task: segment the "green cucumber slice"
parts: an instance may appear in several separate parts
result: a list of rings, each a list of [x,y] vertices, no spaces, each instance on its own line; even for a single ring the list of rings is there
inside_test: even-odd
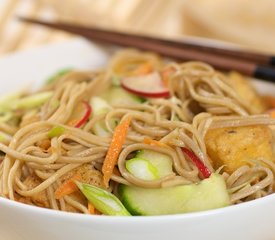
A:
[[[227,206],[230,204],[229,195],[227,191],[225,181],[221,175],[214,173],[207,179],[203,180],[198,184],[183,185],[165,188],[153,189],[148,189],[137,187],[122,185],[120,185],[118,191],[122,202],[129,212],[135,215],[162,215],[184,213],[201,211],[219,208]]]
[[[141,150],[137,153],[136,157],[139,158],[141,158],[149,161],[157,170],[159,178],[161,178],[174,173],[173,172],[172,160],[170,156],[157,152],[150,150]]]
[[[92,97],[90,100],[90,104],[92,108],[93,113],[94,115],[98,115],[106,113],[113,108],[102,98],[98,97]]]
[[[116,87],[120,87],[121,76],[117,75],[113,75],[111,79],[112,85]]]
[[[148,161],[144,159],[138,158],[134,158],[129,160],[126,162],[126,169],[136,177],[145,180],[154,180],[159,178],[158,174],[158,170]]]
[[[92,128],[93,132],[98,136],[103,137],[110,137],[111,135],[111,134],[106,127],[104,122],[102,121],[95,123],[93,127]]]
[[[113,105],[126,104],[132,104],[143,103],[144,101],[144,99],[133,94],[129,93],[120,87],[111,87],[109,90],[102,95],[102,98],[106,100],[109,104]]]
[[[63,69],[58,71],[51,76],[47,79],[45,85],[48,85],[52,83],[56,80],[63,76],[64,75],[72,71],[74,69],[70,68],[65,68]]]
[[[90,100],[90,104],[92,108],[92,113],[95,115],[105,114],[106,113],[112,109],[112,108],[107,102],[107,101],[100,97],[92,97]],[[107,137],[111,136],[111,134],[106,127],[104,122],[103,120],[98,122],[97,122],[93,125],[92,129],[94,133],[98,136],[103,137]]]

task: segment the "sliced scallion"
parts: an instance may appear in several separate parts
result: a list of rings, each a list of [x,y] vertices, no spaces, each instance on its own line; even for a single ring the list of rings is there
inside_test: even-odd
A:
[[[51,138],[57,137],[62,135],[65,131],[65,128],[61,126],[56,126],[52,128],[48,133],[48,137]]]
[[[86,197],[93,205],[95,208],[101,212],[106,215],[119,216],[130,216],[130,214],[117,197],[111,193],[103,189],[87,184],[76,181],[77,186]]]

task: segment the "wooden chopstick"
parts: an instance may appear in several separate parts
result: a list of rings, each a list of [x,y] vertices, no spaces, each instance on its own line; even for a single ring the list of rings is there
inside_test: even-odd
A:
[[[235,70],[249,76],[259,78],[273,82],[275,82],[275,69],[269,66],[261,65],[259,64],[269,64],[271,65],[275,63],[275,57],[271,56],[239,51],[212,47],[190,43],[182,42],[137,35],[118,32],[88,27],[61,22],[49,22],[31,18],[19,17],[20,20],[25,22],[37,24],[52,28],[61,30],[80,35],[92,40],[97,40],[103,42],[115,44],[128,47],[135,47],[144,50],[153,51],[165,56],[186,61],[193,60],[206,62],[218,69],[228,71]]]

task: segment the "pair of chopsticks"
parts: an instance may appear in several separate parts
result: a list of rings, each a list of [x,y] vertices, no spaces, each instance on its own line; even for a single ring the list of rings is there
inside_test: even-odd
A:
[[[118,45],[128,47],[132,47],[148,51],[152,51],[168,57],[183,61],[203,61],[213,66],[217,69],[227,71],[235,70],[245,75],[273,82],[275,83],[275,68],[271,67],[275,65],[275,56],[266,55],[229,49],[217,48],[215,47],[182,41],[176,41],[145,36],[136,35],[90,27],[86,27],[63,22],[50,22],[24,17],[19,17],[19,20],[29,23],[36,24],[80,35],[89,39]]]

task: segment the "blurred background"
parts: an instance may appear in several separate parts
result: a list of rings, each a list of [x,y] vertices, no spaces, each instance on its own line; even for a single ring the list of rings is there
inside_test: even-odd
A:
[[[61,20],[88,25],[146,34],[158,35],[171,38],[184,39],[192,41],[205,41],[204,39],[215,44],[228,44],[239,47],[243,47],[263,52],[271,53],[275,54],[275,0],[162,0],[68,0],[64,1],[60,0],[0,0],[0,57],[8,53],[38,46],[44,44],[63,41],[75,37],[60,31],[55,31],[42,28],[21,23],[16,20],[15,16],[20,15],[41,18],[49,20]]]

